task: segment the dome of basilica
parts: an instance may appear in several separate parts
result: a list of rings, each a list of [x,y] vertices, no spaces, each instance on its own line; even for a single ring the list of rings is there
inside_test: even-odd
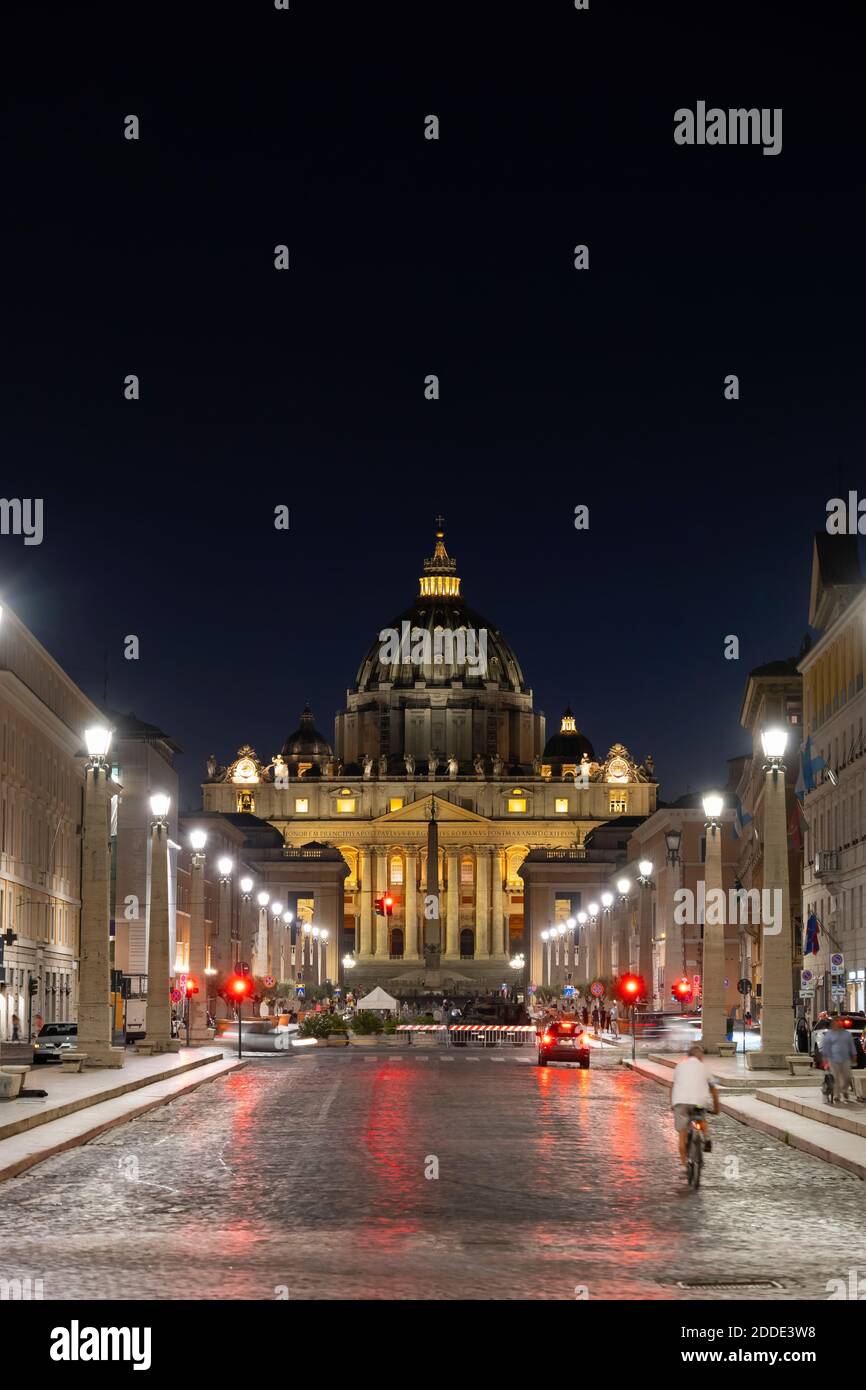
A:
[[[281,756],[291,763],[303,760],[327,760],[333,757],[332,746],[322,733],[316,729],[313,713],[307,704],[301,715],[299,728],[288,736],[281,750]]]
[[[428,687],[446,686],[458,681],[465,689],[496,688],[523,694],[528,692],[516,654],[501,632],[467,604],[460,595],[460,579],[456,574],[456,562],[445,550],[443,531],[437,529],[434,556],[425,560],[419,593],[413,604],[381,630],[360,664],[356,680],[355,692],[378,690],[384,683],[396,689],[414,690],[421,681]]]
[[[570,708],[566,708],[562,717],[560,730],[547,741],[544,749],[543,760],[545,764],[550,763],[563,762],[569,764],[578,764],[585,758],[590,762],[595,762],[595,753],[590,742],[576,727],[575,718]]]

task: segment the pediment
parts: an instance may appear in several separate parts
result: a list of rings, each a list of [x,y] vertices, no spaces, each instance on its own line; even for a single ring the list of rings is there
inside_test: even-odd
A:
[[[462,807],[457,806],[441,797],[431,795],[376,818],[373,824],[402,823],[408,822],[419,823],[430,822],[432,804],[435,802],[435,818],[438,823],[473,823],[490,824],[489,818]]]

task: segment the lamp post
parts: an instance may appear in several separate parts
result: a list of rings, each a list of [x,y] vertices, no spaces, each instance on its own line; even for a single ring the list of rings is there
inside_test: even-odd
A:
[[[286,910],[283,914],[282,920],[283,924],[283,931],[280,938],[279,967],[279,980],[284,982],[287,978],[286,965],[286,944],[291,951],[291,926],[294,919],[294,915],[291,910]]]
[[[202,830],[193,830],[189,837],[191,849],[190,892],[190,934],[189,973],[194,979],[204,981],[207,964],[207,950],[204,909],[205,903],[205,846],[208,834]],[[190,994],[188,1001],[188,1042],[202,1043],[210,1040],[208,1025],[208,992],[206,987],[197,994]]]
[[[273,975],[276,970],[279,955],[278,950],[278,944],[279,938],[282,933],[282,919],[285,907],[281,901],[276,900],[271,903],[271,926],[269,935],[266,972]]]
[[[588,942],[586,928],[588,920],[588,913],[582,910],[577,913],[577,926],[575,956],[577,964],[578,977],[582,979],[588,978],[589,974],[588,949]]]
[[[766,1068],[784,1067],[791,1044],[792,1016],[792,951],[784,757],[788,739],[787,729],[779,727],[763,731],[761,737],[765,757],[764,818],[764,857],[763,888],[772,894],[772,923],[762,919],[761,1047],[758,1051],[747,1054],[747,1065]]]
[[[251,948],[252,942],[251,897],[254,884],[252,877],[246,876],[240,879],[239,886],[241,893],[240,920],[240,929],[238,955],[239,963],[250,965]]]
[[[706,834],[705,871],[706,904],[704,913],[702,975],[701,983],[702,1005],[702,1042],[705,1052],[716,1053],[726,1038],[726,1023],[724,989],[725,951],[725,913],[722,894],[721,821],[723,797],[715,792],[703,796]]]
[[[630,929],[629,920],[631,881],[628,877],[620,877],[616,884],[618,896],[617,913],[618,922],[617,941],[617,974],[621,976],[627,973],[630,968]]]
[[[301,935],[301,972],[302,978],[305,984],[307,983],[307,958],[309,955],[309,965],[312,970],[312,922],[308,920],[303,923]]]
[[[158,793],[151,796],[151,884],[148,953],[148,974],[146,1038],[156,1051],[176,1051],[180,1045],[173,1042],[171,1032],[171,1010],[169,988],[171,965],[169,958],[168,829],[169,796]]]
[[[253,974],[259,976],[267,973],[267,946],[269,893],[261,890],[257,896],[257,901],[259,908],[259,922],[254,954]]]
[[[540,934],[540,938],[544,945],[544,955],[546,980],[542,982],[549,987],[551,983],[551,934],[549,929],[544,928]]]
[[[591,946],[588,942],[588,964],[590,951],[593,958],[592,962],[589,966],[588,973],[597,978],[601,976],[603,960],[602,951],[602,933],[599,921],[599,904],[593,901],[588,904],[589,923],[591,931]]]
[[[85,739],[88,755],[85,777],[82,865],[78,1027],[77,1048],[87,1054],[89,1065],[120,1067],[125,1061],[124,1049],[112,1047],[113,1027],[111,996],[110,920],[110,811],[112,794],[120,789],[112,780],[108,756],[111,742],[111,731],[97,725],[85,731]]]
[[[684,936],[681,925],[675,919],[676,894],[681,885],[682,862],[680,853],[682,830],[673,826],[665,834],[667,870],[665,877],[664,915],[663,919],[665,940],[664,963],[664,976],[662,1008],[670,1007],[676,982],[687,976]]]
[[[639,861],[639,879],[638,920],[639,932],[638,955],[638,975],[649,984],[648,1003],[651,1008],[655,1007],[656,982],[653,970],[653,923],[652,918],[653,866],[652,861],[646,859]]]

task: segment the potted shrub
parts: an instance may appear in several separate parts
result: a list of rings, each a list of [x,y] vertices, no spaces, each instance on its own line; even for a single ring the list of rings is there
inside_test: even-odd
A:
[[[376,1046],[383,1029],[383,1023],[378,1014],[363,1009],[350,1020],[350,1044],[356,1046]]]
[[[349,1038],[345,1022],[338,1015],[332,1014],[311,1012],[306,1015],[299,1029],[299,1036],[307,1038],[314,1038],[319,1045],[336,1046],[348,1046]]]

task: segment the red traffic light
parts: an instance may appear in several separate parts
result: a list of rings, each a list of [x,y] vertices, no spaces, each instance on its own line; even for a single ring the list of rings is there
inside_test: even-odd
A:
[[[230,978],[228,982],[228,990],[232,997],[239,1000],[245,999],[252,993],[253,985],[249,977],[245,976],[235,975]]]
[[[645,983],[641,975],[627,974],[620,978],[618,986],[618,993],[621,1000],[628,1004],[633,1004],[645,995]]]
[[[690,1001],[692,997],[692,988],[691,983],[687,978],[683,977],[675,982],[671,989],[672,998],[675,1002],[686,1003]]]
[[[189,976],[186,978],[185,991],[187,997],[199,993],[199,986],[197,981],[194,977]]]
[[[383,915],[390,916],[393,912],[393,898],[391,894],[384,894],[375,900],[375,910],[378,915]]]

